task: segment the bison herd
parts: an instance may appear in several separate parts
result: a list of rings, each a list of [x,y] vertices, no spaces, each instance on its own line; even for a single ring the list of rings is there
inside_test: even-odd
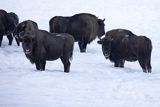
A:
[[[114,63],[114,67],[124,67],[125,61],[138,61],[144,73],[151,73],[151,60],[152,44],[150,39],[145,36],[138,36],[128,30],[124,29],[116,29],[109,31],[105,33],[105,25],[104,23],[105,19],[100,19],[94,15],[88,13],[84,13],[76,14],[72,16],[68,17],[60,16],[55,16],[49,20],[49,32],[44,30],[40,30],[37,23],[31,20],[26,20],[20,23],[19,22],[18,15],[12,12],[8,13],[4,10],[0,10],[0,46],[1,46],[3,35],[6,35],[9,41],[9,45],[13,44],[12,43],[13,37],[15,38],[18,46],[20,45],[20,42],[22,42],[22,47],[25,54],[32,64],[35,64],[37,70],[45,70],[46,61],[56,60],[56,59],[60,58],[64,66],[64,72],[68,73],[70,70],[71,59],[73,54],[74,42],[78,42],[80,52],[86,52],[87,44],[91,43],[97,36],[99,39],[97,43],[102,45],[102,50],[104,57]],[[102,38],[103,34],[106,36]]]

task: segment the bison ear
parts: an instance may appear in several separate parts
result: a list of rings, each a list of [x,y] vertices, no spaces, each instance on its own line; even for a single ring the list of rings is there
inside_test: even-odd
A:
[[[102,44],[102,41],[100,40],[96,42],[99,44]]]

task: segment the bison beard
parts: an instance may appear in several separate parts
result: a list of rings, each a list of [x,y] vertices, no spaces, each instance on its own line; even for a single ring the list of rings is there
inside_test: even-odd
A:
[[[59,58],[60,58],[64,66],[64,72],[68,73],[70,70],[70,59],[72,58],[74,43],[74,39],[71,35],[67,34],[58,34],[52,33],[52,34],[46,31],[40,30],[36,30],[34,31],[30,31],[25,33],[22,39],[22,45],[24,52],[26,56],[30,61],[31,63],[35,63],[36,67],[37,70],[41,70],[41,71],[45,70],[45,68],[46,60],[50,60],[49,61],[58,59]]]

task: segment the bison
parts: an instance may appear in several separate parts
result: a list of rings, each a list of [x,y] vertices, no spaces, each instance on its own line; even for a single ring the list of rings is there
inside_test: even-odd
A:
[[[79,13],[81,14],[76,14],[70,17],[56,16],[50,19],[49,24],[50,32],[53,33],[68,33],[74,36],[75,42],[79,42],[78,43],[80,50],[80,52],[86,52],[86,50],[87,44],[91,42],[98,36],[98,38],[99,38],[105,34],[105,32],[104,25],[105,27],[104,20],[100,19],[99,19],[94,15],[87,13]]]
[[[13,38],[12,35],[15,37],[14,33],[13,35],[15,29],[19,22],[19,18],[18,18],[17,14],[13,13],[15,12],[11,12],[7,14],[9,15],[9,16],[12,21],[13,24],[14,22],[15,27],[13,31],[10,33],[9,33],[7,37],[9,37],[10,41],[9,45],[10,44],[11,46]],[[16,41],[18,46],[20,46],[18,44],[18,40],[19,39],[15,38]]]
[[[30,31],[38,30],[38,24],[35,22],[31,20],[26,20],[18,24],[16,28],[15,29],[13,35],[14,33],[17,43],[18,47],[20,45],[19,41],[20,43],[22,40],[21,36],[22,37],[23,37],[25,33],[25,32]]]
[[[25,32],[25,33],[22,38],[22,44],[23,50],[26,56],[30,61],[33,65],[35,62],[36,68],[37,70],[41,70],[41,71],[45,70],[46,60],[51,61],[51,60],[55,60],[59,58],[60,58],[64,66],[64,72],[68,73],[70,70],[70,59],[72,58],[74,43],[74,39],[71,35],[64,33],[59,34],[55,33],[50,33],[46,31],[42,30],[35,30],[33,31],[29,31]]]
[[[18,16],[14,13],[12,12],[8,13],[4,10],[0,10],[0,45],[1,47],[3,36],[3,35],[7,35],[7,37],[9,41],[9,45],[11,45],[13,40],[12,34],[17,25],[19,21],[19,20]]]
[[[114,66],[117,67],[124,67],[125,60],[128,61],[136,61],[138,60],[140,65],[142,68],[143,72],[148,73],[146,72],[151,73],[151,68],[152,70],[151,64],[151,60],[152,44],[150,39],[144,36],[129,35],[124,33],[125,34],[120,36],[116,35],[110,36],[106,36],[97,43],[102,44],[102,50],[105,57],[107,60],[109,57],[110,61],[114,62]],[[117,32],[119,32],[118,29]],[[108,33],[109,32],[105,33],[108,34]],[[117,34],[119,33],[114,33]]]

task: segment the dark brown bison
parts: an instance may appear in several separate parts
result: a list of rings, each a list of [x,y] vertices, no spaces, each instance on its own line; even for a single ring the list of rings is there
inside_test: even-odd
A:
[[[38,24],[35,22],[31,20],[28,20],[24,21],[18,24],[15,30],[14,29],[14,33],[13,33],[15,37],[17,40],[16,40],[19,47],[19,42],[23,41],[22,40],[21,37],[23,37],[25,33],[25,32],[30,31],[38,30]]]
[[[114,66],[117,67],[124,67],[124,64],[125,60],[128,61],[134,61],[138,60],[141,67],[142,67],[144,73],[145,72],[151,73],[151,58],[152,44],[150,39],[144,36],[138,36],[134,35],[130,36],[127,34],[126,36],[125,34],[118,37],[118,35],[113,35],[111,38],[110,36],[106,36],[97,43],[102,44],[102,50],[105,57],[107,60],[109,57],[110,61],[114,62]]]
[[[15,27],[13,31],[7,35],[8,39],[10,39],[10,42],[9,45],[11,45],[12,44],[13,37],[15,37],[15,35],[13,34],[16,27],[18,25],[19,22],[19,18],[18,18],[17,14],[14,13],[14,12],[10,12],[10,13],[8,13],[9,17],[10,17],[10,19],[12,20],[12,23],[14,23]],[[17,38],[14,39],[16,40],[17,44],[19,46],[19,44],[18,44],[18,39]],[[12,37],[12,36],[14,36]]]
[[[104,20],[100,19],[99,19],[94,15],[86,13],[79,13],[81,14],[77,14],[70,17],[56,16],[50,19],[49,24],[51,34],[52,33],[67,33],[72,34],[76,42],[78,42],[79,47],[81,52],[85,52],[86,50],[87,44],[91,42],[98,36],[99,38],[105,34],[105,28],[104,30],[105,23],[104,25]]]
[[[64,72],[68,73],[70,70],[70,59],[72,58],[74,43],[74,39],[71,35],[64,33],[62,34],[50,33],[46,31],[42,30],[35,30],[33,31],[29,31],[25,32],[24,36],[22,38],[22,46],[25,54],[28,59],[29,59],[31,63],[35,63],[37,71],[38,70],[45,70],[45,68],[46,60],[50,60],[49,61],[58,59],[59,58],[60,58],[64,66]]]
[[[9,41],[9,45],[11,45],[13,40],[12,34],[17,25],[19,20],[18,16],[14,13],[12,12],[8,13],[4,10],[0,10],[0,45],[1,47],[3,36],[3,35],[7,35],[7,37]]]

